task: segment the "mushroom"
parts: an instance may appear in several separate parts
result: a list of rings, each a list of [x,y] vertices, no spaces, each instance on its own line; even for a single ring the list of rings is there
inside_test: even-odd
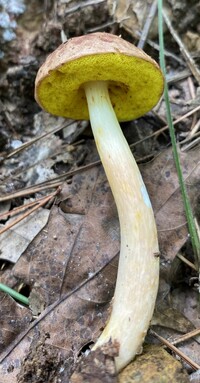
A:
[[[153,59],[130,43],[117,36],[106,33],[94,33],[87,35],[73,38],[61,45],[49,56],[39,70],[36,78],[35,89],[35,97],[40,106],[51,114],[74,119],[90,119],[91,125],[99,154],[112,191],[119,215],[121,243],[118,272],[115,291],[110,319],[95,345],[94,349],[110,341],[119,343],[119,354],[115,359],[117,372],[126,366],[141,349],[153,312],[157,293],[159,278],[159,255],[156,225],[150,200],[139,170],[128,144],[122,132],[118,121],[127,121],[140,117],[155,106],[161,97],[163,90],[163,77],[158,65]]]

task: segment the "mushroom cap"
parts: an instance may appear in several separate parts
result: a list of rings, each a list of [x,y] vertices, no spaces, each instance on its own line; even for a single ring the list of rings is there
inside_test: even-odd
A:
[[[62,44],[52,53],[48,57],[37,73],[35,84],[35,96],[36,100],[41,107],[50,113],[59,116],[75,119],[89,119],[87,102],[83,85],[87,82],[92,81],[107,81],[111,102],[119,121],[127,121],[140,117],[153,108],[159,100],[162,94],[164,81],[163,76],[157,63],[140,49],[119,37],[111,34],[99,32],[73,38]]]

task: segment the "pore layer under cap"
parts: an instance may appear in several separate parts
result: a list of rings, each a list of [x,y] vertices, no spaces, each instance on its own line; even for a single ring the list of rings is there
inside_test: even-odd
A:
[[[94,33],[87,35],[73,38],[61,45],[51,54],[47,58],[45,62],[39,70],[36,78],[35,95],[37,101],[43,109],[52,114],[69,118],[78,119],[89,119],[87,103],[83,84],[90,81],[107,81],[111,102],[119,121],[126,121],[140,117],[153,108],[157,103],[160,98],[163,91],[163,76],[156,62],[142,51],[133,45],[117,36],[105,33]]]

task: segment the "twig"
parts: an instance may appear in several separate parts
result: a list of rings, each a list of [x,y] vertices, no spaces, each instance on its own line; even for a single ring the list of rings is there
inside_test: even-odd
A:
[[[176,61],[183,66],[186,66],[185,61],[180,58],[175,54],[170,51],[169,51],[165,49],[165,51],[164,52],[166,57],[170,57],[174,59]],[[152,47],[159,52],[159,45],[153,41],[149,39],[147,39],[147,43]]]
[[[58,189],[57,191],[47,196],[35,206],[19,217],[15,220],[10,223],[1,229],[0,230],[0,234],[2,234],[21,221],[28,216],[41,207],[47,203],[51,198],[56,197],[54,196],[58,193]]]
[[[97,161],[81,167],[72,171],[67,172],[60,176],[56,177],[53,179],[40,183],[33,186],[22,189],[17,191],[18,192],[8,194],[4,196],[0,197],[0,202],[4,202],[14,198],[22,197],[28,195],[48,189],[57,187],[61,185],[65,180],[78,173],[84,170],[87,170],[95,166],[100,165],[101,161]]]
[[[8,114],[4,105],[0,99],[0,115],[1,113],[4,117],[6,123],[9,129],[15,134],[16,134],[16,132],[12,125]]]
[[[191,75],[191,71],[189,69],[185,69],[177,73],[173,74],[168,74],[167,73],[166,78],[168,85],[169,85],[175,82],[177,82],[183,80]]]
[[[149,12],[146,19],[141,35],[139,41],[137,45],[137,47],[143,49],[146,42],[147,37],[153,20],[155,16],[157,8],[157,0],[154,0],[152,4]]]
[[[172,345],[176,345],[192,338],[200,334],[200,328],[199,328],[197,329],[196,329],[187,333],[188,334],[185,334],[177,338],[172,341],[171,342]]]
[[[199,365],[193,361],[186,355],[171,343],[167,340],[162,337],[152,330],[150,330],[150,334],[151,334],[157,338],[158,339],[171,350],[174,352],[189,365],[195,370],[199,370],[200,369],[200,365]]]
[[[194,100],[196,95],[195,94],[195,89],[193,80],[192,76],[189,76],[187,80],[189,88],[189,89],[191,96],[192,100]],[[196,125],[197,119],[197,114],[195,114],[194,116],[193,114],[192,122],[190,130],[192,131],[195,125]]]
[[[78,11],[86,7],[93,5],[99,4],[104,2],[107,0],[86,0],[81,4],[79,4],[72,7],[68,10],[65,11],[65,15],[69,15],[70,14]],[[64,4],[70,2],[67,0],[61,0],[61,4],[62,3]]]
[[[130,147],[133,147],[144,141],[145,141],[169,129],[169,125],[167,125],[163,127],[150,135],[143,138],[144,139],[139,140],[136,142],[130,145]],[[188,112],[184,115],[180,117],[174,121],[173,120],[173,125],[175,125],[180,122],[187,118],[195,113],[200,110],[200,105],[194,109]]]
[[[4,196],[0,197],[0,202],[4,202],[9,200],[13,198],[21,197],[32,194],[48,189],[57,187],[61,185],[64,181],[76,174],[84,170],[86,170],[98,165],[100,165],[101,161],[96,161],[94,162],[89,164],[78,168],[78,169],[73,170],[55,178],[38,184],[31,187],[25,188],[14,193],[11,193]],[[132,148],[145,141],[167,130],[168,129],[168,125],[167,125],[162,128],[138,141],[130,145],[131,149]],[[175,125],[200,110],[200,106],[197,106],[196,108],[188,112],[173,122],[174,124]]]
[[[27,209],[36,205],[47,198],[47,196],[45,196],[31,202],[20,206],[13,209],[14,210],[7,211],[1,214],[0,215],[0,220],[4,219],[8,217],[11,217],[22,212],[22,211]]]
[[[200,86],[200,72],[197,66],[191,56],[189,52],[186,48],[178,35],[178,34],[172,25],[170,20],[165,11],[163,9],[162,11],[163,17],[168,28],[173,37],[179,46],[180,51],[185,59],[187,63],[187,64],[198,83]]]
[[[59,127],[58,127],[54,129],[49,132],[42,135],[34,138],[27,142],[21,145],[21,146],[14,150],[6,156],[3,160],[3,161],[8,159],[19,153],[23,150],[28,148],[28,147],[32,145],[38,141],[43,139],[50,135],[51,135],[73,124],[75,122],[73,121],[68,122],[70,123],[66,123],[66,122]]]
[[[104,23],[102,23],[99,25],[98,26],[87,29],[87,33],[92,33],[103,30],[104,32],[105,30],[105,29],[112,26],[113,28],[117,23],[117,22],[112,20]]]
[[[180,145],[184,144],[188,142],[195,137],[199,136],[200,132],[198,134],[198,131],[200,127],[200,120],[198,120],[194,127],[192,129],[184,140],[180,142]]]
[[[188,78],[188,84],[191,96],[194,101],[195,98],[195,89],[194,84],[190,75]]]
[[[184,146],[181,150],[183,152],[185,152],[191,149],[199,144],[200,144],[200,137],[198,137],[198,138],[194,140],[188,144]]]
[[[195,225],[199,239],[200,241],[200,227],[196,217],[194,218],[195,224]]]
[[[179,259],[193,269],[193,270],[198,271],[197,267],[191,262],[187,259],[181,254],[178,253],[177,256]]]

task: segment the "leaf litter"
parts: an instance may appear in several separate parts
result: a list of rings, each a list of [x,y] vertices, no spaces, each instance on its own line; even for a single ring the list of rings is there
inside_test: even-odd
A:
[[[12,228],[7,230],[6,232],[1,234],[0,251],[1,257],[0,255],[1,260],[6,260],[16,264],[17,261],[28,246],[35,237],[42,229],[46,224],[48,220],[49,214],[49,210],[44,208],[43,208],[27,217],[17,224]],[[6,221],[8,226],[13,221],[13,217]],[[4,225],[0,225],[0,230],[6,227]]]
[[[20,279],[31,288],[31,296],[35,295],[37,300],[43,299],[43,307],[47,307],[47,314],[36,325],[37,329],[41,334],[50,333],[48,343],[57,348],[64,350],[63,358],[68,359],[73,351],[75,360],[84,345],[95,341],[108,315],[108,304],[113,295],[117,268],[117,257],[119,250],[119,229],[116,208],[103,170],[99,167],[95,167],[73,177],[72,184],[65,184],[58,198],[58,204],[51,209],[50,217],[47,225],[29,246],[12,269],[13,278]],[[171,204],[181,211],[180,207],[176,202],[181,200],[178,184],[176,180],[171,152],[169,148],[150,164],[144,166],[143,175],[150,193],[155,210],[159,212],[166,203]],[[185,319],[185,326],[181,328],[178,321],[174,323],[174,310],[167,318],[167,326],[180,331],[193,329],[192,323]],[[15,348],[15,353],[19,346],[26,353],[27,338],[34,338],[33,330],[27,331],[27,335]],[[187,171],[185,175],[189,178],[196,164],[194,152],[187,164]],[[173,259],[171,252],[171,245],[161,257],[161,262],[168,260],[167,253]],[[182,241],[179,248],[187,241],[187,229],[181,236]],[[160,247],[166,249],[165,238],[160,236]],[[6,364],[13,364],[12,353],[6,360]],[[58,306],[48,312],[48,306],[57,302]],[[166,327],[166,320],[162,321],[162,310],[158,321]],[[174,215],[168,221],[168,225],[174,225]],[[178,192],[179,196],[174,204],[173,195]],[[171,184],[168,184],[169,174],[166,178],[166,173],[170,173]],[[185,226],[184,214],[181,218]],[[155,182],[149,183],[149,178]],[[193,176],[193,182],[195,186],[195,179]],[[156,173],[157,183],[154,178]],[[162,192],[158,193],[160,187]],[[167,315],[165,306],[165,316]],[[66,299],[62,300],[63,295]]]
[[[36,383],[40,357],[49,372],[50,379],[58,379],[62,382],[69,380],[80,358],[95,340],[104,326],[108,316],[115,285],[119,247],[119,228],[116,208],[104,173],[98,165],[89,170],[81,171],[66,183],[62,184],[62,189],[53,206],[49,209],[50,213],[48,223],[36,236],[30,243],[26,250],[21,249],[21,255],[17,262],[1,273],[1,281],[14,287],[23,282],[30,292],[31,311],[18,304],[11,298],[2,293],[1,313],[2,359],[2,382],[16,382],[16,375],[21,383],[32,370],[32,379]],[[161,273],[159,293],[155,315],[151,325],[165,338],[175,338],[200,326],[200,321],[197,305],[197,291],[192,278],[194,274],[187,265],[180,263],[172,282],[171,275],[173,266],[179,252],[188,255],[188,232],[170,147],[157,155],[155,159],[148,163],[141,165],[141,170],[151,198],[157,222],[161,255]],[[24,170],[31,165],[30,158],[31,148],[24,161],[23,156],[7,162],[3,167],[2,175],[7,177],[6,191],[16,190],[28,184],[33,186],[36,182],[45,181],[46,177],[54,177],[65,169],[77,168],[81,163],[85,164],[96,160],[96,150],[91,144],[91,134],[85,131],[86,125],[79,131],[76,122],[72,132],[75,141],[82,133],[86,143],[77,145],[74,149],[60,156],[63,135],[52,136],[51,150],[44,155],[39,154],[42,164],[30,169],[25,175]],[[198,147],[189,152],[180,152],[183,172],[194,211],[198,219],[199,187],[199,152]],[[41,134],[44,125],[52,129],[57,123],[62,125],[63,121],[41,112],[34,115],[34,133]],[[199,339],[197,335],[194,341],[184,343],[180,347],[199,364]],[[175,103],[173,112],[176,119],[184,109],[188,110],[187,105]],[[157,139],[159,150],[168,143],[166,137],[159,135]],[[19,170],[19,161],[24,164],[21,174],[14,178],[9,172]],[[147,363],[138,357],[139,370],[148,371]],[[180,84],[178,92],[170,93],[173,99],[184,97]],[[83,379],[82,371],[76,370],[72,379]],[[188,119],[179,132],[180,137],[188,127]],[[54,40],[51,47],[44,48],[52,50],[53,44],[58,45],[58,35],[54,34]],[[173,357],[169,362],[168,353],[164,362],[168,367],[174,362]],[[47,140],[39,146],[46,151]],[[140,16],[139,23],[142,26],[142,13],[134,12]],[[180,379],[176,372],[170,380]],[[10,85],[10,92],[17,89],[16,85]],[[51,353],[55,358],[55,364],[51,365]],[[144,381],[151,382],[150,376],[143,377]],[[19,376],[21,361],[26,358]],[[25,139],[29,140],[30,134],[27,129]],[[62,13],[63,5],[58,10],[59,18]],[[51,374],[53,367],[56,372],[54,378]],[[15,319],[14,323],[10,318],[10,311]],[[87,359],[84,360],[83,371],[87,365]],[[58,153],[53,158],[55,145]],[[41,382],[48,378],[40,375]],[[39,155],[34,151],[36,163]],[[89,369],[91,374],[93,366],[91,361]],[[184,364],[190,374],[193,371]],[[112,357],[109,363],[112,372]],[[29,362],[34,358],[35,366]],[[43,44],[38,42],[37,50]],[[12,116],[12,107],[10,110],[8,116]],[[152,336],[146,342],[152,343]],[[188,378],[182,376],[181,381]],[[19,133],[15,138],[21,138]],[[142,1],[137,7],[141,8]],[[58,27],[52,25],[50,29]],[[129,6],[130,17],[132,13]]]

